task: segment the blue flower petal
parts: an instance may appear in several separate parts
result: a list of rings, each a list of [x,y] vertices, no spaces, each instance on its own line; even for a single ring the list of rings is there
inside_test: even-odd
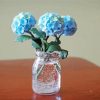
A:
[[[19,26],[18,28],[17,26],[16,34],[19,35],[23,34],[24,32],[24,27],[23,26]]]
[[[62,21],[59,19],[61,18],[60,15],[59,15],[55,13],[46,13],[40,17],[39,20],[38,24],[40,28],[40,30],[45,31],[47,36],[55,35],[56,34],[60,34],[62,30],[61,26],[62,28]]]
[[[14,33],[15,32],[17,34],[23,34],[24,32],[28,32],[31,28],[32,26],[33,28],[36,23],[36,20],[35,19],[32,15],[31,13],[27,12],[23,12],[21,13],[20,13],[16,16],[15,17],[13,20],[12,25],[11,23],[11,27]]]
[[[72,17],[68,16],[63,16],[64,23],[63,26],[63,34],[67,36],[71,36],[72,35],[76,32],[77,28],[77,25],[75,21]]]

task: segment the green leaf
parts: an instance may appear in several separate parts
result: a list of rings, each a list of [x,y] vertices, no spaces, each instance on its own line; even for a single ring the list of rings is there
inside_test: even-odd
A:
[[[57,42],[50,42],[48,46],[48,51],[47,49],[48,52],[59,51],[61,50],[61,48]]]
[[[50,52],[56,51],[60,51],[61,49],[59,45],[50,45],[47,51]]]
[[[37,40],[32,40],[32,46],[37,49],[40,49],[41,47],[39,43],[38,44]]]
[[[56,41],[52,41],[48,44],[51,45],[58,45],[60,44]]]
[[[67,58],[68,54],[68,51],[66,50],[61,50],[60,53],[60,57],[63,59]]]
[[[41,37],[41,38],[45,39],[46,37],[46,33],[42,31],[40,31]]]
[[[27,35],[19,35],[21,36],[17,36],[16,41],[19,42],[23,42],[27,40],[32,39],[31,36]]]
[[[46,36],[45,32],[39,31],[37,30],[39,29],[33,28],[29,31],[35,36],[33,37],[40,38],[45,38]]]

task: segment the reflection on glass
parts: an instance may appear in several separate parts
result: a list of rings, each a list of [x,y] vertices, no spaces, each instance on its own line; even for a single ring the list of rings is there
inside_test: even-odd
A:
[[[32,96],[32,100],[62,100],[62,99],[60,95],[61,94],[48,95],[39,95],[34,93]]]

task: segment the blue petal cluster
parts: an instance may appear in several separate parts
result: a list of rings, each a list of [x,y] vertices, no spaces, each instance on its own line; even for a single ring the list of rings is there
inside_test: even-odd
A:
[[[76,32],[77,28],[76,22],[75,21],[72,17],[68,16],[61,16],[55,13],[46,13],[40,17],[39,20],[38,24],[40,29],[41,30],[47,33],[45,34],[48,36],[54,35],[61,34],[68,36],[71,36],[72,35]]]
[[[72,17],[68,16],[64,16],[62,17],[64,22],[63,25],[63,34],[67,36],[71,36],[72,35],[76,32],[77,28],[77,25],[75,21]]]
[[[31,13],[27,12],[23,12],[14,17],[13,21],[11,25],[11,27],[13,31],[14,32],[19,35],[23,34],[24,32],[28,32],[31,28],[32,27],[36,24],[36,20],[35,19],[32,15]]]
[[[46,13],[40,17],[39,20],[38,24],[40,29],[41,30],[47,33],[45,34],[48,36],[59,34],[60,34],[62,30],[62,23],[61,16],[55,13]]]

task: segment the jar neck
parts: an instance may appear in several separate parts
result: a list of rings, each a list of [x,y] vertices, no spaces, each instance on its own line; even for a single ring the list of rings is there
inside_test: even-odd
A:
[[[52,53],[40,51],[36,51],[36,57],[38,58],[47,60],[47,59],[51,61],[55,60],[59,60],[60,59],[59,56],[59,52],[57,51],[52,52]]]

